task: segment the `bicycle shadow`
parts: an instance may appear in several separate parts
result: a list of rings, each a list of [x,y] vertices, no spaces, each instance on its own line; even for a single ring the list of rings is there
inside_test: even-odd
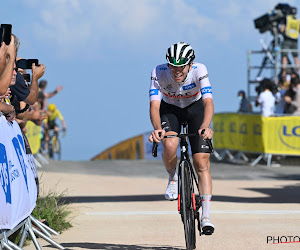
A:
[[[264,194],[264,197],[247,197],[220,195],[213,195],[213,201],[222,202],[245,203],[265,203],[269,204],[284,203],[300,203],[300,195],[299,197],[300,189],[300,184],[298,185],[291,185],[281,186],[269,188],[245,188],[241,189],[251,191],[258,193]],[[164,195],[160,194],[151,195],[138,195],[98,196],[70,196],[62,197],[60,201],[62,203],[90,203],[119,202],[149,202],[166,201]]]
[[[166,200],[164,196],[164,194],[160,194],[156,195],[128,195],[108,196],[70,196],[62,197],[59,202],[68,203],[87,203],[108,202],[147,202],[164,201]]]
[[[82,242],[75,242],[73,243],[62,243],[61,245],[67,249],[79,248],[86,249],[94,249],[113,250],[121,250],[119,249],[126,250],[142,250],[147,249],[166,250],[182,250],[186,248],[182,248],[171,246],[155,246],[139,245],[135,245],[115,244],[98,243]],[[51,245],[44,246],[47,247],[56,248]]]

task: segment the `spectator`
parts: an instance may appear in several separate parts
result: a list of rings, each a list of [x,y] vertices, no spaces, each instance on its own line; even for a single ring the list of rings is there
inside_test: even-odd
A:
[[[1,96],[0,110],[6,117],[9,122],[12,122],[15,118],[15,108],[11,103],[9,98],[10,96],[10,89],[8,88],[6,92],[3,96]],[[17,69],[15,68],[13,68],[13,73],[12,75],[10,84],[13,85],[14,85],[16,81]]]
[[[279,31],[283,34],[284,38],[282,49],[292,49],[297,50],[298,48],[298,39],[300,27],[300,20],[296,18],[297,9],[293,7],[292,12],[292,14],[286,16],[284,24],[283,23]],[[282,75],[285,76],[287,71],[286,67],[288,59],[288,57],[287,52],[283,52],[282,55]],[[297,52],[292,52],[292,53],[296,67],[296,72],[298,75],[299,71],[299,61]]]
[[[42,63],[38,66],[33,64],[32,67],[32,78],[31,85],[29,86],[20,72],[17,72],[17,74],[16,81],[14,85],[10,87],[11,91],[11,94],[16,97],[19,101],[24,101],[26,104],[33,105],[36,101],[38,97],[38,81],[43,75],[45,71],[45,67]],[[17,54],[20,44],[19,39],[14,35],[13,35],[15,43],[16,51]],[[20,59],[19,57],[17,60]]]
[[[11,82],[11,79],[13,74],[14,66],[16,55],[16,49],[14,39],[12,35],[10,44],[7,47],[3,42],[0,49],[0,72],[1,70],[0,79],[0,96],[6,95],[5,94]],[[4,64],[4,57],[5,59],[5,67]]]
[[[240,104],[238,112],[245,113],[251,113],[252,111],[252,106],[250,102],[246,96],[245,91],[241,90],[238,93],[238,97],[240,101]]]
[[[290,115],[291,114],[299,116],[300,114],[300,80],[298,76],[294,78],[293,78],[291,82],[290,88],[286,95],[284,97],[285,102],[286,100],[287,106],[287,111]]]
[[[283,76],[279,79],[278,86],[278,91],[275,95],[276,99],[276,103],[275,112],[277,114],[281,114],[285,113],[286,106],[286,102],[284,100],[284,96],[286,92],[289,87],[291,79],[291,75],[287,74],[286,77],[283,77]]]
[[[272,92],[271,91],[273,87],[273,84],[271,80],[266,78],[261,82],[261,84],[263,88],[263,92],[260,93],[256,100],[256,106],[261,106],[261,112],[263,116],[267,117],[273,115],[274,115],[275,99],[275,98]]]
[[[41,108],[42,109],[47,106],[47,99],[52,97],[58,93],[62,90],[62,86],[58,86],[53,92],[47,93],[46,94],[45,90],[47,86],[47,81],[45,80],[41,80],[39,84],[39,93],[38,97]]]

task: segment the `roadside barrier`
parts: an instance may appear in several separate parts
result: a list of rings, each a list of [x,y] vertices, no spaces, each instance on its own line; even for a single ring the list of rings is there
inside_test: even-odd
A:
[[[214,135],[213,139],[215,150],[222,150],[221,158],[228,154],[230,159],[236,159],[241,157],[247,160],[245,153],[255,153],[259,155],[258,158],[250,165],[254,166],[262,159],[266,158],[269,167],[271,163],[272,155],[279,155],[300,156],[300,117],[294,116],[284,116],[264,117],[260,115],[254,114],[228,113],[220,113],[214,115],[213,122],[213,127]],[[230,151],[238,151],[237,155],[233,156]]]
[[[214,130],[213,141],[214,151],[213,156],[218,160],[222,160],[226,157],[235,162],[240,159],[250,162],[245,153],[258,154],[257,159],[253,161],[251,165],[254,166],[262,159],[266,160],[268,166],[271,166],[272,155],[296,156],[300,156],[300,116],[284,116],[264,117],[258,114],[226,113],[216,113],[213,119],[213,132]],[[147,140],[152,131],[142,134],[125,140],[105,150],[91,159],[92,160],[117,159],[138,159],[155,160],[152,156],[152,144]],[[157,150],[157,159],[161,160],[162,144],[159,142]],[[177,155],[180,155],[180,148],[178,145]]]
[[[36,234],[48,241],[52,245],[60,249],[65,249],[50,238],[51,234],[49,232],[57,234],[53,229],[47,227],[31,216],[31,214],[36,205],[37,195],[37,185],[36,181],[37,175],[35,165],[31,154],[26,154],[26,148],[23,136],[19,126],[16,121],[9,123],[3,115],[0,115],[0,194],[0,249],[22,249],[28,231],[37,249],[41,249],[34,234]],[[16,245],[7,239],[8,237],[21,228],[22,236],[19,245]],[[31,226],[33,224],[41,230],[39,230]]]

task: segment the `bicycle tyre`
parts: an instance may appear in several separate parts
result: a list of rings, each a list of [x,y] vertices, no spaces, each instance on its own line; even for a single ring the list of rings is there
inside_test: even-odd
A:
[[[196,247],[195,222],[195,214],[193,206],[192,193],[192,183],[189,166],[187,162],[183,162],[183,166],[181,168],[181,189],[182,207],[183,219],[184,229],[185,235],[186,247],[188,250],[197,248]]]
[[[61,145],[60,141],[58,137],[56,137],[54,148],[54,159],[59,160],[61,160]]]
[[[52,142],[49,142],[48,149],[49,158],[52,159],[54,154]]]

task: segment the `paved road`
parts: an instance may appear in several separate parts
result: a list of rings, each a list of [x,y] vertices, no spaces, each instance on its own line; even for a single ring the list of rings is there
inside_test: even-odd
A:
[[[95,175],[118,176],[136,177],[163,178],[165,179],[167,175],[163,167],[163,163],[158,160],[151,161],[141,160],[132,160],[134,161],[120,160],[109,161],[103,160],[105,161],[91,161],[73,162],[69,161],[65,162],[59,162],[59,164],[52,163],[51,165],[46,166],[41,170],[44,172],[50,172],[71,173]],[[219,162],[211,162],[211,172],[213,179],[222,180],[268,180],[272,179],[285,180],[300,180],[300,166],[284,166],[278,167],[276,164],[275,167],[268,167],[265,165],[258,165],[252,168],[249,164],[243,163],[238,164]]]
[[[67,248],[74,249],[184,249],[184,240],[183,227],[176,209],[178,203],[166,201],[163,194],[167,183],[167,176],[160,161],[96,161],[92,162],[53,162],[38,171],[41,176],[42,187],[45,191],[54,187],[58,190],[67,190],[68,194],[65,199],[69,203],[73,213],[71,219],[74,227],[53,238]],[[216,232],[211,236],[197,236],[197,249],[271,249],[275,248],[284,249],[299,248],[300,243],[278,244],[271,244],[280,241],[300,241],[296,236],[300,236],[300,168],[293,166],[287,166],[267,168],[264,164],[252,168],[248,165],[238,165],[213,162],[211,168],[214,181],[214,194],[211,209],[211,217],[216,226]],[[39,239],[43,249],[52,249],[48,243]],[[31,245],[24,249],[36,249]]]

